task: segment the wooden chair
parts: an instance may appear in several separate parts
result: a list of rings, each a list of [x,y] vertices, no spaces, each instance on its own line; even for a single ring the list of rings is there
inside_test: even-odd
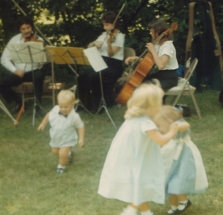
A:
[[[172,88],[165,92],[165,95],[172,96],[174,96],[174,101],[173,99],[172,105],[175,106],[182,95],[183,96],[190,96],[193,102],[197,113],[200,119],[201,117],[201,115],[200,110],[198,104],[194,95],[196,88],[190,85],[189,81],[197,65],[198,61],[198,60],[196,57],[191,63],[187,70],[185,75],[184,78],[179,78],[178,84],[177,86]]]
[[[15,119],[14,118],[8,110],[4,104],[1,100],[0,98],[0,109],[2,109],[12,120],[15,126],[17,125],[18,121]]]
[[[46,76],[44,80],[43,87],[43,93],[42,98],[51,98],[53,102],[53,107],[55,104],[55,100],[53,91],[58,91],[62,89],[64,89],[65,85],[64,83],[53,83],[52,81],[52,77],[50,76]],[[33,82],[24,82],[15,89],[17,93],[20,93],[22,97],[22,103],[24,107],[25,105],[25,101],[34,99],[34,94],[33,96],[34,90]]]

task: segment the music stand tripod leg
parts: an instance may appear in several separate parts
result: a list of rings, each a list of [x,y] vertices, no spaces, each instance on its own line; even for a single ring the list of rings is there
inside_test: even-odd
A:
[[[102,110],[104,108],[106,112],[106,113],[108,116],[111,122],[116,129],[116,126],[113,120],[108,111],[106,103],[104,97],[103,87],[102,82],[102,78],[101,71],[99,71],[100,84],[101,92],[101,98],[98,109],[95,115],[99,113],[101,109]]]
[[[36,92],[34,81],[36,81],[33,79],[35,79],[34,75],[34,71],[32,69],[31,73],[32,72],[33,86],[34,99],[33,106],[33,110],[32,123],[33,127],[35,125],[35,121],[36,109],[37,105]]]
[[[76,89],[74,90],[76,95],[76,100],[79,102],[75,105],[75,109],[76,111],[79,105],[81,107],[90,114],[93,115],[84,105],[80,99],[79,98],[78,83],[77,77],[78,78],[76,75]]]
[[[34,97],[34,101],[33,112],[32,123],[33,127],[35,125],[35,121],[36,111],[37,105],[40,106],[38,107],[43,109],[40,104],[40,101],[37,102],[36,93],[35,85],[36,87],[35,81],[35,77],[33,67],[31,71],[32,73],[33,89]],[[31,48],[28,44],[27,49],[28,47],[28,52],[30,56],[30,59],[33,66],[34,62],[32,55]]]
[[[31,72],[32,72],[33,89],[34,97],[33,111],[32,124],[34,127],[35,123],[35,118],[36,112],[36,108],[35,108],[37,104],[36,101],[36,96],[35,83],[34,85],[35,81],[34,83],[35,80],[33,68],[32,68]],[[34,62],[32,56],[31,50],[30,46],[27,46],[31,61],[32,65]]]

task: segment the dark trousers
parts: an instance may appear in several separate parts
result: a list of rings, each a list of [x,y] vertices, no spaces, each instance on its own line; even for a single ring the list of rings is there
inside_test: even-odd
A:
[[[40,69],[36,69],[36,70],[30,72],[26,72],[22,78],[12,73],[7,74],[5,77],[1,78],[0,83],[0,92],[5,100],[9,103],[13,101],[17,102],[21,102],[21,98],[18,95],[12,88],[17,86],[24,82],[33,82],[34,86],[35,95],[37,100],[37,104],[39,104],[41,103],[41,99],[43,87],[43,83],[45,75],[45,73],[44,71]]]
[[[101,73],[102,78],[102,82],[104,97],[106,104],[108,107],[113,105],[114,103],[114,86],[117,80],[121,75],[123,71],[122,65],[122,61],[106,57],[103,57],[105,61],[108,66],[108,68],[103,70],[99,73],[100,72],[95,72],[91,67],[81,72],[78,78],[78,83],[79,97],[80,99],[87,108],[97,109],[99,105],[101,99],[101,95],[100,74]]]
[[[144,80],[145,81],[147,81],[153,79],[158,79],[161,85],[161,88],[165,91],[166,91],[175,86],[177,86],[178,82],[178,76],[176,70],[161,70],[152,74],[149,73]]]

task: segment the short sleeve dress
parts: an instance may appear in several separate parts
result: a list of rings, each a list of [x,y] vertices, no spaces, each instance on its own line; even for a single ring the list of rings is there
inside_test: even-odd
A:
[[[147,201],[152,201],[158,203],[164,203],[164,168],[159,145],[154,142],[146,133],[146,131],[157,129],[156,125],[152,122],[150,118],[146,116],[141,116],[130,119],[126,119],[120,128],[113,140],[106,158],[102,172],[99,185],[98,193],[107,198],[117,199],[119,200],[137,205]]]
[[[201,155],[198,149],[195,144],[191,141],[190,134],[190,130],[186,130],[188,131],[182,133],[178,133],[177,137],[171,141],[163,147],[162,147],[161,151],[163,158],[166,171],[166,198],[171,194],[190,194],[203,193],[208,186],[208,183],[206,174],[205,169]]]
[[[49,122],[51,127],[50,130],[50,135],[51,139],[50,144],[51,147],[59,148],[64,147],[71,147],[76,145],[77,143],[78,137],[76,129],[78,129],[84,126],[84,125],[78,113],[76,113],[74,109],[66,116],[60,114],[58,105],[57,105],[50,111],[49,118]]]

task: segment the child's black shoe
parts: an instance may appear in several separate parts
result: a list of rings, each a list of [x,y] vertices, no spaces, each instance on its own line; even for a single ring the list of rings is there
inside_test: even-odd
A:
[[[173,214],[176,215],[180,215],[184,213],[192,204],[189,199],[186,203],[179,203],[180,205],[184,205],[185,206],[183,210],[181,210],[177,209],[176,213]]]

